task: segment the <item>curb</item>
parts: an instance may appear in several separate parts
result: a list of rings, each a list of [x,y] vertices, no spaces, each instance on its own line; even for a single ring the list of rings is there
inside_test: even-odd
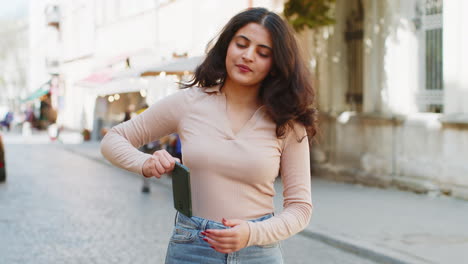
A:
[[[324,243],[334,247],[377,262],[379,263],[392,264],[434,264],[434,262],[412,255],[408,257],[408,253],[400,253],[383,249],[383,247],[378,247],[374,245],[363,242],[359,242],[355,239],[351,239],[339,236],[336,236],[320,232],[305,229],[298,234]]]

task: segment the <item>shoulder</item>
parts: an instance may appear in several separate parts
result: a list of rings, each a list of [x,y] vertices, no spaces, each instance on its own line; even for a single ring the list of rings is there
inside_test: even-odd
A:
[[[298,137],[301,138],[302,138],[308,135],[307,134],[305,126],[301,123],[296,121],[292,121],[292,127],[289,128],[288,133],[292,135],[293,134]]]
[[[171,109],[178,112],[190,112],[194,110],[198,105],[212,105],[206,102],[212,102],[214,98],[208,88],[193,86],[194,87],[184,88],[179,90],[155,102],[150,109],[154,110],[156,108],[158,112],[162,109],[167,108],[163,111],[169,111],[166,109]],[[173,106],[177,105],[177,107]]]
[[[177,93],[179,93],[189,100],[198,99],[212,95],[219,94],[219,86],[209,87],[205,87],[193,86],[191,87],[182,89]]]
[[[307,132],[305,127],[302,123],[295,121],[291,121],[291,125],[288,125],[286,128],[285,134],[282,141],[283,141],[283,149],[288,145],[292,144],[296,144],[304,142],[308,142]]]

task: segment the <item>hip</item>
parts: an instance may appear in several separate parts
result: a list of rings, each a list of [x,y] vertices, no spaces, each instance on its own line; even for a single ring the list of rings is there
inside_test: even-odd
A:
[[[200,263],[237,263],[254,264],[261,263],[278,264],[283,263],[282,251],[279,241],[268,245],[256,246],[251,246],[232,253],[226,254],[213,250],[208,243],[203,240],[204,236],[200,233],[207,229],[224,229],[228,228],[221,223],[194,216],[190,218],[177,212],[175,224],[168,248],[166,258],[166,264],[177,263],[177,264]],[[272,213],[259,218],[248,221],[256,222],[263,221],[272,217]]]

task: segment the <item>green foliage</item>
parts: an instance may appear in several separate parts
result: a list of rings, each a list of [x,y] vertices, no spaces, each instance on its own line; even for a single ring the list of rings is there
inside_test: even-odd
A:
[[[336,0],[289,0],[284,7],[284,14],[287,19],[294,29],[299,32],[307,28],[311,29],[332,24],[335,23],[335,19],[331,15]]]

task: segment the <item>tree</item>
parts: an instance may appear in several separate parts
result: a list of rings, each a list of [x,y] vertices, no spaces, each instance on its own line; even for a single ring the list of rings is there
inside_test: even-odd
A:
[[[334,6],[336,0],[289,0],[284,7],[284,14],[287,19],[296,31],[301,31],[307,28],[311,29],[329,25],[335,23],[332,13]]]

